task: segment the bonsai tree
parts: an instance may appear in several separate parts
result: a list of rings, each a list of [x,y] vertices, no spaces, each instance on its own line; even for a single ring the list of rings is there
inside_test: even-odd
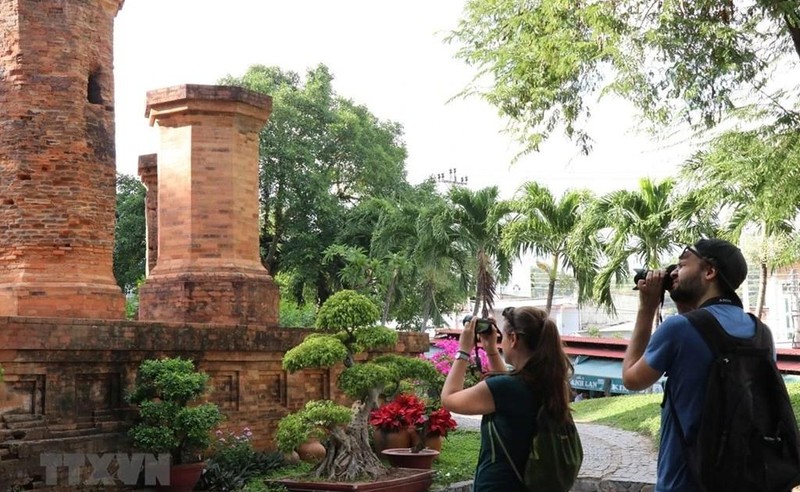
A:
[[[204,373],[196,371],[192,361],[179,358],[165,358],[158,360],[146,360],[141,363],[137,373],[135,385],[128,395],[127,400],[139,407],[139,421],[128,433],[136,449],[154,453],[170,453],[174,465],[200,460],[196,456],[209,447],[212,441],[211,431],[224,419],[216,404],[206,403],[193,406],[188,406],[206,392],[209,376]]]
[[[369,438],[369,417],[371,410],[378,407],[380,395],[397,393],[402,381],[410,378],[429,381],[437,377],[436,370],[429,361],[419,358],[403,357],[395,354],[385,355],[370,361],[356,362],[356,356],[371,349],[395,347],[398,334],[392,329],[375,325],[380,317],[380,310],[370,299],[353,291],[344,290],[332,295],[321,307],[316,318],[315,329],[320,332],[309,335],[302,343],[288,351],[283,358],[283,369],[292,372],[308,368],[330,368],[341,362],[345,367],[337,381],[338,388],[355,401],[351,408],[349,421],[343,426],[339,415],[333,415],[335,407],[331,407],[329,416],[315,429],[325,431],[329,437],[324,442],[327,455],[312,473],[317,477],[333,480],[350,481],[367,477],[374,479],[384,474],[386,470],[372,449]]]

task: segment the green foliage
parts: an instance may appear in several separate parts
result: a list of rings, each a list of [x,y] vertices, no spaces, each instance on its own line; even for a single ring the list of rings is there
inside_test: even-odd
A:
[[[255,477],[263,475],[284,466],[284,459],[282,454],[277,452],[260,452],[253,449],[250,441],[251,433],[247,427],[240,436],[230,432],[224,435],[221,431],[217,431],[217,438],[214,442],[211,450],[212,456],[208,461],[204,472],[202,476],[200,485],[203,490],[226,491],[239,491]]]
[[[290,453],[311,437],[321,438],[336,427],[349,424],[352,418],[352,411],[348,408],[329,401],[308,401],[302,410],[283,417],[279,422],[276,436],[276,440],[279,450],[285,453]]]
[[[592,107],[587,100],[611,92],[631,101],[646,118],[657,124],[688,121],[700,128],[711,127],[729,114],[731,109],[748,105],[759,110],[765,107],[778,119],[798,123],[791,94],[766,84],[774,69],[800,53],[800,24],[795,2],[754,1],[745,3],[714,0],[662,2],[635,0],[576,2],[569,0],[545,0],[523,4],[510,0],[468,0],[460,23],[448,40],[459,45],[457,56],[479,70],[472,84],[462,94],[482,96],[512,120],[511,127],[532,151],[560,127],[588,153],[592,141],[586,130]]]
[[[291,298],[299,304],[324,302],[331,293],[338,271],[338,265],[325,265],[323,251],[336,242],[350,210],[367,196],[391,196],[408,187],[405,178],[406,151],[401,126],[395,122],[380,120],[365,107],[338,95],[333,87],[333,76],[325,65],[309,68],[304,77],[294,72],[259,65],[250,67],[241,77],[226,77],[220,83],[246,87],[273,97],[273,110],[269,122],[260,133],[260,197],[262,224],[260,236],[262,257],[272,273],[291,272]],[[315,292],[308,298],[308,287]]]
[[[283,369],[290,372],[294,372],[306,368],[329,368],[344,361],[348,355],[347,349],[340,339],[333,336],[309,336],[302,343],[286,352],[283,358]]]
[[[562,270],[567,270],[576,281],[579,304],[592,298],[594,280],[596,276],[601,253],[599,244],[595,239],[594,231],[584,225],[587,210],[591,208],[594,198],[589,190],[568,190],[557,200],[546,187],[534,182],[528,182],[521,186],[510,206],[514,214],[502,232],[502,247],[509,256],[519,252],[534,253],[540,258],[547,258],[547,262],[539,262],[539,268],[547,274],[546,285],[555,284]],[[546,309],[549,313],[553,300],[553,294],[548,288]]]
[[[170,452],[173,458],[173,463],[178,464],[205,450],[211,443],[210,431],[224,418],[215,404],[207,403],[189,407],[189,403],[197,399],[205,393],[208,375],[195,371],[192,361],[179,358],[166,358],[158,360],[146,360],[142,362],[137,373],[135,385],[129,393],[127,398],[129,402],[139,406],[139,418],[137,424],[129,430],[129,435],[135,448],[148,452]]]
[[[351,332],[375,324],[380,317],[380,312],[373,302],[367,297],[350,290],[342,290],[333,295],[321,306],[316,319],[316,327],[322,330],[338,332],[343,331]]]
[[[363,399],[367,395],[369,391],[375,388],[381,388],[395,380],[394,373],[390,368],[370,362],[365,362],[354,365],[345,369],[340,375],[337,382],[338,387],[348,396],[352,398]]]
[[[311,427],[299,413],[292,413],[282,418],[279,422],[276,434],[276,440],[279,450],[285,453],[290,453],[309,438],[311,431]]]
[[[392,348],[396,345],[398,338],[397,332],[388,328],[380,326],[373,326],[359,329],[355,334],[355,340],[357,345],[361,351],[380,348]]]
[[[117,173],[116,219],[113,258],[113,272],[119,286],[126,293],[133,292],[136,288],[139,281],[145,276],[146,258],[145,187],[136,177]]]
[[[317,311],[315,306],[311,304],[299,305],[287,297],[281,297],[279,309],[279,323],[281,327],[288,328],[307,328],[312,327],[316,318]]]
[[[373,361],[374,363],[386,367],[391,371],[394,382],[398,383],[403,380],[413,380],[418,386],[420,383],[430,385],[438,383],[440,375],[433,363],[429,360],[425,358],[416,358],[403,356],[395,354],[388,354],[377,357]]]

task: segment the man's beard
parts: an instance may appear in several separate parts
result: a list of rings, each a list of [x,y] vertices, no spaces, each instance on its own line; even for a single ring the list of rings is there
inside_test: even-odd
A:
[[[674,302],[692,305],[700,298],[701,292],[701,287],[698,276],[696,276],[689,279],[681,279],[677,287],[673,288],[670,292],[670,297]]]

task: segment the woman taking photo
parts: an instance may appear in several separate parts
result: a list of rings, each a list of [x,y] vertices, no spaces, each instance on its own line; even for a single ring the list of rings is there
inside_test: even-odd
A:
[[[540,408],[545,410],[550,421],[560,423],[571,421],[569,379],[572,365],[563,349],[556,325],[543,310],[533,307],[505,308],[501,330],[495,325],[480,335],[481,343],[488,357],[490,374],[483,381],[467,389],[463,389],[470,351],[474,350],[476,317],[467,324],[460,337],[460,349],[443,386],[441,400],[444,407],[453,412],[468,415],[483,415],[481,426],[481,445],[473,488],[474,492],[523,492],[527,489],[518,478],[518,471],[524,471],[537,425],[537,415]],[[492,422],[505,450],[501,450],[497,438],[491,437],[488,423]],[[515,369],[507,372],[506,363]],[[502,337],[498,348],[498,332]]]

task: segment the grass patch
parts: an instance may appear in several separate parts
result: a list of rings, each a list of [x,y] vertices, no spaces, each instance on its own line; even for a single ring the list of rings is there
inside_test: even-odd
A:
[[[476,431],[455,430],[450,432],[443,442],[441,454],[433,464],[433,468],[437,472],[434,478],[434,487],[441,486],[472,479],[474,475],[480,447],[480,433]]]
[[[663,394],[649,394],[647,395],[630,395],[586,400],[573,404],[575,420],[579,422],[600,424],[640,433],[650,438],[654,445],[657,446],[660,438],[660,404],[663,398]],[[800,383],[789,383],[787,387],[795,415],[800,421]]]

